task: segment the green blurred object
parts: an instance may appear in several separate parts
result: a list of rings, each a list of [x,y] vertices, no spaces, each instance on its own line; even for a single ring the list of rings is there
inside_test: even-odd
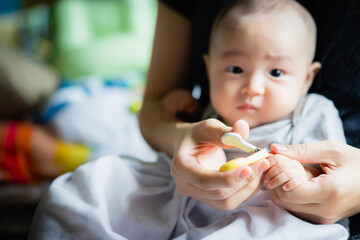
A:
[[[136,114],[141,110],[142,104],[142,100],[140,99],[136,99],[138,100],[134,100],[129,106],[130,113],[131,112],[133,113]]]
[[[53,6],[51,19],[52,21],[52,41],[54,44],[54,53],[52,63],[65,77],[74,78],[88,75],[109,76],[132,70],[146,71],[149,65],[157,12],[157,0],[152,0],[60,0]]]

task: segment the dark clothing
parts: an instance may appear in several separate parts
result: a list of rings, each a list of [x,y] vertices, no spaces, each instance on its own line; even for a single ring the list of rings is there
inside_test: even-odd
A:
[[[318,33],[317,47],[315,60],[320,61],[322,65],[320,72],[316,77],[310,91],[321,94],[332,100],[339,111],[344,127],[346,137],[348,144],[360,148],[360,0],[345,0],[341,1],[329,0],[297,0],[307,8],[314,18],[317,25]],[[233,0],[209,0],[205,1],[195,0],[160,0],[190,20],[193,25],[193,46],[192,53],[194,82],[200,84],[202,91],[201,99],[204,104],[209,102],[209,92],[205,68],[202,57],[202,55],[208,51],[210,33],[212,22],[216,15],[224,6]],[[351,217],[351,235],[360,234],[360,216]]]

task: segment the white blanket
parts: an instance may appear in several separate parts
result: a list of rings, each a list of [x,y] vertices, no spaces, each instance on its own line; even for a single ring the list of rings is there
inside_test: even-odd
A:
[[[232,211],[224,211],[215,209],[188,197],[181,196],[177,193],[174,181],[170,174],[170,159],[163,154],[159,154],[157,160],[152,163],[148,163],[129,157],[105,157],[82,166],[72,173],[65,174],[54,181],[49,190],[41,202],[34,218],[29,239],[160,239],[284,239],[315,240],[348,239],[348,231],[340,224],[323,225],[316,225],[300,220],[272,203],[265,191],[260,191],[256,196]]]
[[[49,100],[45,107],[43,115],[48,124],[56,131],[58,137],[64,141],[82,143],[94,149],[90,160],[94,160],[103,156],[125,154],[141,159],[145,156],[152,155],[151,159],[156,157],[154,152],[144,140],[139,130],[138,124],[137,115],[129,111],[129,106],[142,95],[129,87],[124,83],[134,80],[129,76],[123,76],[124,80],[114,81],[110,83],[96,77],[89,77],[79,83],[60,88]]]

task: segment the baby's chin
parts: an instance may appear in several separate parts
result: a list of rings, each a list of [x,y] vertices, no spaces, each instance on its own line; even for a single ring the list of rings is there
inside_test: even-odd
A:
[[[250,129],[262,126],[268,124],[281,120],[282,118],[278,119],[273,119],[266,121],[254,121],[243,119],[248,122],[249,126]]]
[[[238,120],[242,120],[246,121],[249,125],[249,128],[252,128],[262,125],[262,124],[256,121],[254,121],[251,119],[244,118],[240,118],[235,120],[230,120],[228,121],[224,119],[222,119],[223,123],[228,126],[232,127]]]

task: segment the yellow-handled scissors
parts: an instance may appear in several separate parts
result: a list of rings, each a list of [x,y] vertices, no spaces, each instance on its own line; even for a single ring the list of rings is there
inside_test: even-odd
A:
[[[221,140],[225,144],[229,146],[231,146],[239,148],[246,152],[251,153],[251,155],[247,157],[243,158],[237,158],[230,161],[229,161],[220,167],[219,171],[224,172],[231,170],[240,166],[247,165],[249,165],[261,159],[268,158],[269,154],[267,150],[263,148],[259,148],[247,142],[242,138],[240,134],[232,132],[223,135]]]

